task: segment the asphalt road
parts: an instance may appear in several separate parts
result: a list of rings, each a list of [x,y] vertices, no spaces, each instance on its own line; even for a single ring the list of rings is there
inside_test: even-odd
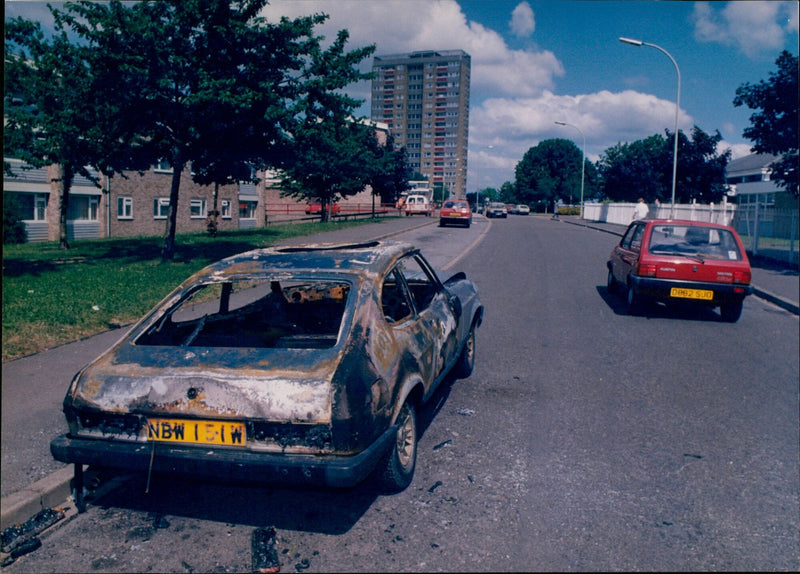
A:
[[[275,526],[281,571],[345,571],[718,570],[798,570],[800,542],[797,463],[799,350],[797,317],[760,299],[749,297],[738,324],[719,323],[715,313],[657,308],[642,318],[627,316],[622,299],[606,294],[604,261],[616,239],[607,233],[539,218],[511,217],[507,220],[477,219],[471,230],[425,226],[408,235],[440,268],[454,263],[477,283],[487,312],[478,334],[477,366],[472,376],[443,387],[426,413],[415,480],[405,492],[385,498],[366,486],[344,492],[240,487],[158,480],[147,495],[141,478],[114,479],[87,511],[48,535],[41,548],[3,569],[12,572],[87,571],[248,571],[251,567],[250,541],[254,528]],[[61,377],[57,410],[75,357],[66,351],[52,371]],[[3,442],[5,483],[6,422],[4,382]],[[464,244],[474,247],[462,257],[457,254]],[[19,419],[19,432],[31,426]],[[48,405],[36,411],[47,417]]]

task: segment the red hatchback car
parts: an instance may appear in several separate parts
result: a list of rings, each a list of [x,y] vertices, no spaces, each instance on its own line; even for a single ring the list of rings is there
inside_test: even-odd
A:
[[[472,213],[468,202],[461,200],[446,200],[440,209],[440,213],[439,226],[444,226],[448,224],[453,224],[462,225],[469,228],[472,221]]]
[[[752,293],[750,264],[741,240],[733,228],[717,224],[691,221],[645,219],[631,223],[621,240],[611,253],[607,263],[609,292],[616,292],[621,285],[626,291],[628,311],[635,315],[643,302],[654,300],[665,302],[689,302],[720,308],[721,319],[728,322],[735,322],[740,318],[744,298]]]

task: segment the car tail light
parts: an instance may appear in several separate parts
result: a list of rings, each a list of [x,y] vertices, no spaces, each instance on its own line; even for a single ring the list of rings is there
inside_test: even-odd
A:
[[[748,271],[735,271],[733,277],[733,282],[740,284],[750,284],[751,280],[751,273],[748,269]]]
[[[657,272],[657,268],[655,264],[644,264],[640,263],[638,267],[638,275],[645,277],[655,277]]]

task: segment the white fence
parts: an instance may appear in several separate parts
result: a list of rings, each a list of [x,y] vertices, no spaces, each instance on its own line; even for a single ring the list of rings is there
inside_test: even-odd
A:
[[[711,222],[729,225],[734,218],[736,205],[724,202],[718,205],[712,204],[675,204],[673,217],[671,206],[667,204],[650,204],[648,218],[676,219]],[[630,223],[633,219],[635,203],[586,203],[584,207],[584,219],[626,225]]]

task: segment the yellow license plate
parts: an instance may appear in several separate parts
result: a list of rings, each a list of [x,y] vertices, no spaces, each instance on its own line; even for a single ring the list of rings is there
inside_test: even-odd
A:
[[[674,298],[681,298],[705,300],[713,300],[713,291],[709,290],[678,288],[671,288],[670,296]]]
[[[245,424],[240,422],[195,420],[171,419],[148,419],[147,424],[148,440],[162,442],[233,446],[244,446],[246,439]]]

